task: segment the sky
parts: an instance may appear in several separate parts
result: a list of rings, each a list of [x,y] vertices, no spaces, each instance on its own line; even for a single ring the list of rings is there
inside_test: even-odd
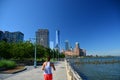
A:
[[[60,41],[61,49],[64,48],[65,44],[65,40],[68,40],[71,46],[74,48],[76,42],[79,42],[80,48],[85,49],[86,49],[87,53],[87,55],[120,55],[120,0],[0,0],[0,30],[5,31],[15,32],[16,31],[20,31],[25,34],[24,35],[24,39],[25,41],[30,39],[31,38],[35,38],[35,32],[39,29],[48,29],[50,34],[50,41],[54,41],[54,45],[55,43],[55,32],[56,30],[60,30]]]

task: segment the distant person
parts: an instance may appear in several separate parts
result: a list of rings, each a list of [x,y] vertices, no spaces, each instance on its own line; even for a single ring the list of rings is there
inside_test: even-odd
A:
[[[43,63],[42,68],[43,71],[44,69],[44,80],[52,80],[53,79],[52,72],[52,67],[54,71],[55,70],[56,70],[54,65],[51,61],[50,63],[50,57],[47,57],[47,60]]]

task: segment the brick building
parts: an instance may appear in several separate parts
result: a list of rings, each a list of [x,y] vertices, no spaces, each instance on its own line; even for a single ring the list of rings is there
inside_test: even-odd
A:
[[[79,46],[79,44],[80,43],[76,42],[75,47],[73,50],[66,50],[62,52],[67,56],[86,56],[86,50],[85,49],[81,49]]]

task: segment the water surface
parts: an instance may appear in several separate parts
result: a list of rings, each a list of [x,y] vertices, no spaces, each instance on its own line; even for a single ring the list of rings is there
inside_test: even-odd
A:
[[[78,71],[78,73],[83,79],[84,80],[120,80],[120,63],[118,62],[113,63],[115,62],[111,62],[114,61],[119,61],[120,59],[120,57],[113,57],[109,58],[79,58],[75,59],[77,58],[70,59],[71,64],[73,68],[77,73]],[[87,62],[87,61],[91,62],[92,60],[92,62],[97,61],[103,61],[103,62],[98,64],[88,63],[84,63],[80,64],[75,62]],[[103,63],[105,62],[107,61],[109,61],[107,62],[111,61],[110,63]]]

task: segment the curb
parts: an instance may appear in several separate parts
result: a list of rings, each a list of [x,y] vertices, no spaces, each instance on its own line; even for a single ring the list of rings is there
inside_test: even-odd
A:
[[[17,70],[12,72],[8,72],[2,71],[0,73],[5,74],[14,74],[20,72],[21,72],[27,69],[25,66],[23,69]]]
[[[13,74],[21,72],[27,70],[27,68],[25,66],[23,69],[16,71],[10,74]]]

